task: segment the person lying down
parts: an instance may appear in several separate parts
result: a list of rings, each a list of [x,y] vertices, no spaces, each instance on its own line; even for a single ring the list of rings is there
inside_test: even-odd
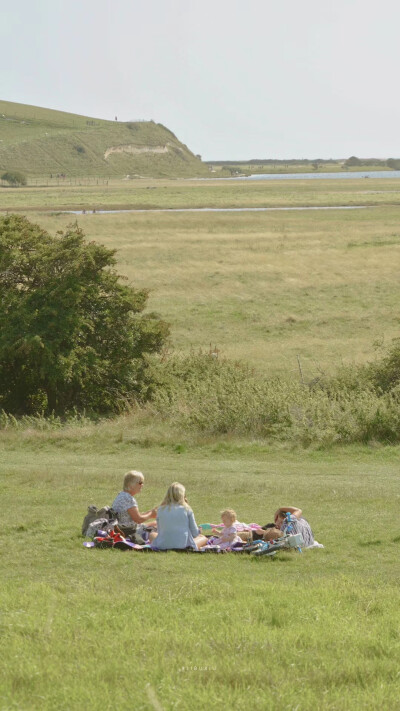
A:
[[[276,540],[286,534],[288,525],[285,514],[289,513],[292,515],[291,528],[291,533],[296,534],[301,534],[304,542],[304,548],[324,547],[314,539],[313,532],[309,523],[302,515],[302,510],[297,507],[282,506],[276,511],[274,517],[274,523],[268,523],[260,529],[252,531],[252,540],[262,540],[267,541]]]

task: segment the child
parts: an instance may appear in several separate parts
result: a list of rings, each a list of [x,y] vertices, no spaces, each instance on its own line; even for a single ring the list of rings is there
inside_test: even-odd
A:
[[[264,530],[262,538],[265,541],[275,541],[280,538],[284,536],[284,533],[278,528],[274,526],[273,527],[269,526],[266,530]]]
[[[276,511],[274,518],[276,527],[285,534],[288,525],[286,521],[286,513],[292,514],[292,520],[293,518],[291,533],[295,534],[299,533],[302,535],[304,543],[304,548],[308,548],[314,546],[314,536],[308,521],[302,517],[302,510],[296,507],[289,507],[283,506]]]
[[[242,543],[242,539],[238,535],[236,526],[237,520],[236,512],[232,509],[226,509],[220,513],[223,526],[221,531],[220,527],[211,529],[213,533],[217,534],[217,538],[213,537],[210,542],[214,545],[219,545],[222,550],[230,550],[234,544]]]

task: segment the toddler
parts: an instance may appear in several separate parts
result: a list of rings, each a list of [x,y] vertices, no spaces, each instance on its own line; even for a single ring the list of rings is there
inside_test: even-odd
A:
[[[219,545],[222,550],[230,550],[235,543],[242,543],[242,539],[238,535],[236,526],[237,520],[236,512],[232,509],[226,509],[221,512],[222,527],[214,528],[212,530],[213,534],[217,534],[217,537],[212,537],[210,541],[213,545]]]

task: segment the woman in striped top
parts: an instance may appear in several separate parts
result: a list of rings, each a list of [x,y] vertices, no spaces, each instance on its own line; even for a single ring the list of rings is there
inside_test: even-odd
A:
[[[292,514],[291,533],[296,534],[300,533],[302,535],[305,549],[314,545],[314,536],[308,521],[302,517],[302,510],[296,507],[282,506],[276,512],[274,518],[276,527],[285,533],[288,525],[286,518],[286,513]]]

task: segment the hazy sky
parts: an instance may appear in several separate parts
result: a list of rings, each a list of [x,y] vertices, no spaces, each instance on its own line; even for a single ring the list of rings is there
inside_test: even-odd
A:
[[[400,157],[400,97],[398,92],[400,3],[394,0],[67,0],[1,0],[0,44],[2,51],[0,99],[42,106],[98,117],[123,120],[152,119],[167,126],[194,152],[206,159],[227,159],[311,157]]]

